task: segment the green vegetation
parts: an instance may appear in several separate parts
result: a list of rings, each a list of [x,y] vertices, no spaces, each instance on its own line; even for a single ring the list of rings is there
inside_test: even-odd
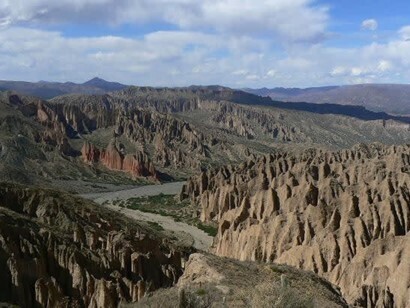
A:
[[[177,200],[176,196],[172,195],[159,194],[155,196],[151,196],[131,198],[126,201],[114,201],[114,204],[118,206],[149,213],[158,214],[158,215],[172,217],[177,222],[183,222],[195,226],[209,235],[213,237],[217,235],[217,227],[213,225],[201,222],[198,218],[197,209],[191,205],[188,200],[181,201]]]
[[[148,221],[147,224],[148,222],[149,226],[153,228],[154,230],[159,231],[164,231],[164,229],[159,223],[155,222]]]
[[[211,225],[200,223],[202,222],[198,222],[196,225],[196,227],[202,230],[209,235],[213,237],[215,237],[216,236],[218,231],[217,227]]]
[[[197,290],[196,289],[196,294],[200,296],[203,296],[207,294],[207,291],[205,289],[201,288]]]

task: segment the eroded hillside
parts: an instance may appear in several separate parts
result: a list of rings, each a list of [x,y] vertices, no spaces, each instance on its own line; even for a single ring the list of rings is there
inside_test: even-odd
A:
[[[243,163],[236,167],[230,166],[207,172],[191,179],[181,193],[181,198],[190,198],[200,207],[202,221],[219,221],[218,235],[215,240],[215,251],[217,255],[237,258],[241,260],[255,260],[284,263],[315,272],[339,286],[348,302],[363,307],[405,307],[410,301],[410,263],[410,192],[409,188],[410,174],[410,146],[386,146],[374,144],[369,146],[361,145],[349,150],[333,152],[318,150],[309,150],[301,154],[279,153]]]
[[[170,89],[140,88],[133,87],[104,95],[67,95],[47,101],[6,92],[2,94],[0,123],[2,130],[0,138],[2,160],[2,179],[28,183],[40,183],[65,187],[64,182],[81,180],[96,183],[125,183],[166,181],[185,178],[198,172],[231,163],[239,163],[247,159],[285,149],[296,151],[309,147],[329,148],[333,149],[350,147],[361,142],[382,142],[388,144],[401,144],[410,140],[408,124],[388,120],[365,121],[343,116],[325,115],[267,107],[268,103],[262,98],[243,92],[220,87],[197,87]]]
[[[0,302],[16,304],[22,307],[116,307],[121,303],[138,301],[147,293],[162,287],[169,287],[175,284],[183,272],[183,265],[191,252],[190,248],[177,247],[170,238],[142,223],[137,223],[88,201],[59,192],[39,189],[29,189],[9,184],[0,184],[0,276],[2,280],[0,291]]]

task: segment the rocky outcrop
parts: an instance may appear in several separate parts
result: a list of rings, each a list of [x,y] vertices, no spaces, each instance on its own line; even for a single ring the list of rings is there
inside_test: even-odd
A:
[[[177,285],[171,288],[157,292],[137,303],[136,307],[168,308],[181,307],[196,307],[200,308],[211,307],[236,307],[240,308],[253,307],[320,307],[333,308],[348,307],[345,301],[340,294],[340,290],[325,280],[314,274],[283,265],[271,264],[262,264],[258,262],[241,262],[227,258],[223,258],[208,254],[201,254],[195,253],[190,255],[189,259],[185,266],[185,270]]]
[[[374,144],[369,146],[362,145],[349,150],[334,152],[310,150],[298,155],[280,153],[244,163],[236,167],[224,167],[214,171],[205,172],[189,181],[181,193],[182,198],[190,198],[200,206],[202,221],[219,221],[219,228],[215,243],[215,251],[218,255],[232,257],[244,260],[255,260],[284,263],[315,272],[341,287],[344,297],[351,303],[366,307],[405,307],[410,301],[410,156],[410,146],[396,146],[388,147]]]
[[[0,276],[2,280],[0,291],[0,301],[19,305],[23,307],[116,307],[121,303],[138,301],[148,292],[175,284],[182,273],[184,261],[189,252],[178,248],[167,237],[145,227],[139,226],[118,214],[114,215],[109,211],[79,198],[75,198],[63,193],[38,189],[29,189],[8,184],[0,184]]]
[[[112,127],[113,135],[117,137],[123,136],[150,155],[151,160],[156,166],[164,168],[181,168],[199,171],[202,161],[209,157],[211,152],[209,147],[221,143],[212,136],[206,136],[194,128],[190,124],[171,115],[158,112],[165,111],[169,108],[174,111],[186,110],[197,108],[198,103],[189,104],[182,95],[179,99],[176,95],[177,102],[166,96],[156,100],[149,96],[140,101],[136,100],[139,96],[123,99],[118,96],[70,96],[53,99],[55,111],[63,121],[68,129],[82,135],[104,128]],[[119,169],[117,165],[114,169]]]
[[[218,141],[195,130],[189,123],[177,119],[170,115],[165,115],[150,111],[136,109],[128,114],[128,116],[120,118],[117,124],[115,131],[117,135],[123,135],[141,147],[147,147],[147,145],[153,145],[154,149],[153,154],[153,160],[156,165],[163,167],[169,167],[178,168],[183,167],[188,168],[197,169],[201,160],[203,160],[210,155],[209,146],[218,144]]]
[[[154,166],[146,154],[142,152],[138,152],[135,154],[125,154],[125,150],[123,145],[114,140],[109,143],[107,148],[102,150],[87,141],[84,143],[81,151],[84,162],[92,164],[96,163],[100,163],[111,170],[122,171],[129,173],[135,178],[138,177],[146,177],[157,178],[157,173]]]
[[[265,137],[274,141],[283,143],[292,142],[308,142],[313,140],[310,138],[298,127],[284,121],[284,116],[279,112],[272,112],[272,110],[263,110],[266,112],[261,112],[261,110],[250,107],[239,106],[228,102],[221,104],[216,114],[212,119],[215,124],[225,128],[238,135],[250,139]]]

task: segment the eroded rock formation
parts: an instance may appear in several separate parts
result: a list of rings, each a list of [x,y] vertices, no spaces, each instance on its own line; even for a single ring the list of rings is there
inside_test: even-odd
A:
[[[83,146],[81,151],[84,162],[89,163],[101,163],[110,170],[123,171],[131,174],[134,178],[139,177],[146,177],[157,178],[157,173],[154,166],[146,154],[139,151],[135,154],[125,154],[125,151],[122,145],[113,140],[111,141],[106,149],[101,150],[94,145],[86,141]]]
[[[72,197],[63,193],[36,189],[29,189],[8,184],[0,184],[0,275],[1,279],[0,302],[14,303],[24,307],[116,307],[121,303],[139,301],[147,292],[175,284],[182,273],[183,263],[189,253],[172,245],[171,240],[162,235],[156,235],[155,231],[137,225],[120,216],[113,216],[111,212],[81,199]]]
[[[219,228],[215,243],[215,252],[219,255],[248,260],[274,261],[313,271],[341,287],[344,297],[351,303],[366,307],[406,307],[410,300],[410,146],[400,146],[362,145],[349,150],[334,152],[311,150],[299,155],[280,153],[244,163],[237,167],[224,167],[214,171],[205,172],[189,181],[181,193],[182,198],[190,198],[200,206],[202,220],[215,220],[219,222]]]

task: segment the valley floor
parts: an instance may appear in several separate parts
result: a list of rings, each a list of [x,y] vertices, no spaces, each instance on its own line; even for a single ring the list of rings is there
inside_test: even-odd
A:
[[[131,198],[160,195],[160,194],[169,195],[175,195],[179,193],[182,187],[185,182],[176,182],[159,185],[150,185],[119,191],[101,193],[85,194],[81,196],[93,200],[98,203],[103,205],[112,210],[120,213],[128,217],[138,221],[144,221],[153,223],[158,225],[165,230],[170,232],[186,245],[188,246],[192,246],[198,250],[207,251],[212,244],[214,238],[203,231],[192,225],[183,222],[175,221],[172,217],[151,213],[143,212],[138,210],[125,208],[115,205],[120,201],[126,201]]]
[[[98,203],[111,202],[118,200],[126,200],[130,198],[140,197],[147,196],[153,196],[161,194],[170,195],[174,195],[178,194],[181,190],[185,182],[174,182],[158,185],[151,185],[141,186],[130,189],[123,190],[110,192],[96,193],[82,194],[81,197],[92,200]]]

